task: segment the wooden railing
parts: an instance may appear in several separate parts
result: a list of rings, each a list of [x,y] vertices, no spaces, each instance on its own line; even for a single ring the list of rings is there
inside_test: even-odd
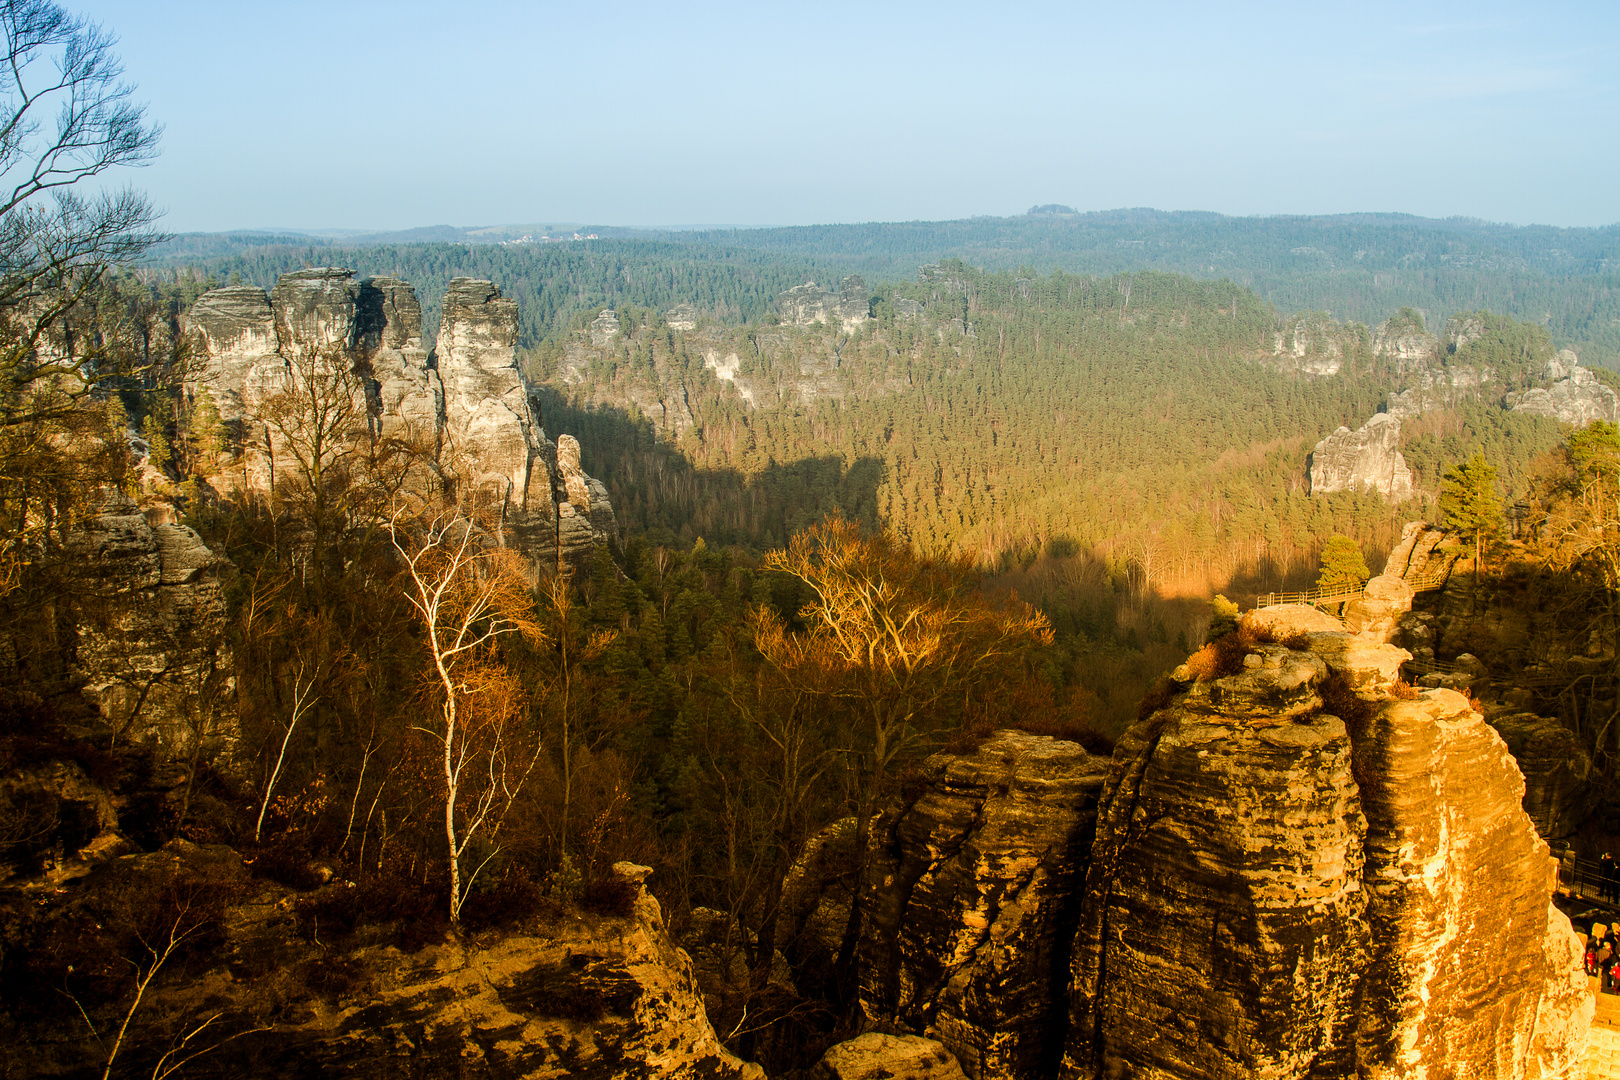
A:
[[[1365,583],[1352,586],[1337,586],[1300,592],[1277,592],[1266,594],[1258,599],[1256,608],[1267,608],[1290,604],[1304,604],[1321,605],[1346,601],[1361,597]],[[1415,593],[1437,590],[1443,587],[1449,577],[1448,569],[1406,580]]]

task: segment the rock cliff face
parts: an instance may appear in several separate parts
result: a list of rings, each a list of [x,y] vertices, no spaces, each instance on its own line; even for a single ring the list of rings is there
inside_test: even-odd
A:
[[[223,769],[232,768],[240,735],[234,703],[234,661],[226,633],[227,610],[221,584],[231,565],[205,545],[194,530],[178,524],[151,525],[129,497],[111,489],[101,508],[69,542],[76,569],[89,586],[71,591],[71,611],[62,613],[77,631],[77,668],[85,682],[83,691],[124,740],[150,743],[161,756],[180,758],[197,749]]]
[[[1001,731],[969,755],[937,755],[924,766],[916,799],[887,813],[874,830],[880,846],[870,866],[871,921],[863,943],[861,1000],[867,1014],[938,1039],[972,1077],[1049,1075],[1057,1063],[1051,1034],[1065,1012],[1068,949],[1079,915],[1080,888],[1093,839],[1097,799],[1109,764],[1073,743],[1016,731]]]
[[[1542,1080],[1573,1076],[1593,1007],[1579,976],[1578,943],[1565,917],[1552,908],[1549,852],[1519,803],[1523,782],[1500,736],[1454,691],[1397,692],[1398,669],[1409,653],[1305,612],[1297,620],[1271,610],[1270,633],[1289,644],[1255,644],[1214,673],[1189,661],[1161,706],[1125,734],[1107,766],[1072,744],[1004,731],[971,753],[931,758],[909,797],[878,820],[867,885],[872,927],[861,954],[861,1004],[882,1029],[937,1038],[972,1077],[1192,1080],[1390,1080],[1400,1078]]]
[[[862,276],[852,275],[841,280],[837,292],[823,289],[813,281],[787,290],[777,296],[777,306],[784,323],[797,326],[808,326],[818,322],[841,325],[845,333],[852,333],[870,319],[870,296]]]
[[[1391,361],[1397,372],[1403,374],[1429,367],[1439,359],[1440,343],[1418,320],[1397,317],[1387,320],[1375,329],[1372,341],[1372,349],[1375,356]]]
[[[1310,489],[1312,494],[1351,490],[1377,490],[1392,502],[1404,501],[1413,495],[1412,476],[1399,449],[1400,421],[1386,414],[1376,414],[1355,433],[1343,426],[1317,444],[1309,459]]]
[[[1578,427],[1584,427],[1598,420],[1614,423],[1620,416],[1620,394],[1601,382],[1591,370],[1570,365],[1568,376],[1557,380],[1548,388],[1536,388],[1508,397],[1512,411],[1548,416]]]
[[[1407,701],[1389,693],[1404,650],[1319,631],[1304,651],[1260,645],[1241,674],[1195,683],[1124,736],[1101,798],[1080,934],[1076,946],[1067,1075],[1229,1078],[1557,1077],[1569,1075],[1579,1059],[1592,1006],[1579,978],[1576,940],[1566,918],[1551,907],[1548,851],[1518,804],[1522,782],[1504,744],[1459,694],[1439,689]],[[1328,691],[1330,673],[1360,689]]]
[[[356,280],[348,269],[316,268],[284,274],[271,295],[246,286],[214,290],[199,299],[187,316],[188,329],[204,363],[192,391],[211,394],[231,436],[232,451],[211,483],[223,492],[267,492],[282,448],[275,425],[265,422],[278,388],[297,383],[312,362],[355,372],[355,413],[364,417],[371,436],[405,439],[436,459],[439,471],[458,497],[497,516],[514,544],[533,557],[552,559],[565,533],[569,554],[576,557],[617,534],[605,488],[579,471],[577,442],[570,460],[576,486],[582,482],[591,493],[583,507],[568,495],[570,480],[560,470],[557,448],[540,428],[537,405],[516,363],[518,306],[487,281],[459,278],[450,283],[433,352],[423,348],[421,306],[410,284],[390,276]]]

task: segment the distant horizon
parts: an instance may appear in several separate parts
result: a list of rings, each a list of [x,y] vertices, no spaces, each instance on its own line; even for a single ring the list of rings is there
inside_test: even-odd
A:
[[[693,232],[727,230],[745,231],[889,224],[936,223],[981,220],[1003,220],[1036,216],[1027,211],[1009,214],[975,214],[956,217],[911,217],[836,221],[826,220],[794,222],[742,223],[631,224],[612,221],[586,221],[555,218],[537,222],[491,222],[460,224],[437,222],[385,227],[241,226],[213,229],[168,230],[174,235],[294,235],[322,239],[338,239],[448,229],[465,232],[511,232],[549,228],[560,232],[589,228],[606,228],[648,232]],[[1073,210],[1074,217],[1132,212],[1167,214],[1208,214],[1235,220],[1369,218],[1390,217],[1442,223],[1462,221],[1500,228],[1602,231],[1620,227],[1620,219],[1596,225],[1560,225],[1544,222],[1508,222],[1459,213],[1438,217],[1398,210],[1363,210],[1316,213],[1291,213],[1287,212],[1236,214],[1204,209],[1164,209],[1143,205]]]

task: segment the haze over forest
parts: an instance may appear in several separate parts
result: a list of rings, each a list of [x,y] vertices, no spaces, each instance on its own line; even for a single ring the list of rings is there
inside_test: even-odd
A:
[[[1149,1075],[1165,1080],[1573,1080],[1620,1054],[1620,880],[1606,851],[1620,849],[1620,186],[1620,7],[1610,4],[877,5],[284,3],[260,10],[200,0],[0,0],[0,729],[0,1077],[665,1076],[683,1080],[1080,1080]]]

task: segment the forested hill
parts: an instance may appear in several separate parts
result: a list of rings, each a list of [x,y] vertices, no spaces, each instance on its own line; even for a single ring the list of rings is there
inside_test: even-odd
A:
[[[956,221],[854,224],[687,233],[691,240],[773,252],[783,258],[813,259],[877,277],[908,277],[917,265],[957,256],[989,269],[1029,268],[1101,275],[1152,268],[1200,277],[1227,278],[1249,287],[1283,313],[1322,309],[1340,318],[1376,325],[1404,306],[1426,310],[1435,329],[1456,312],[1484,308],[1545,325],[1560,343],[1587,345],[1587,363],[1620,364],[1620,225],[1597,228],[1516,227],[1458,218],[1439,220],[1396,214],[1249,217],[1136,209],[1079,214],[1058,207],[1013,217],[982,217]]]
[[[495,244],[493,230],[421,229],[433,237],[460,237],[454,242],[404,243],[393,237],[340,239],[252,234],[196,234],[178,237],[152,253],[147,266],[269,286],[279,273],[309,265],[347,265],[363,273],[392,273],[417,283],[427,307],[429,333],[436,324],[435,304],[450,276],[490,277],[522,305],[526,343],[563,335],[601,306],[625,302],[648,306],[690,303],[712,318],[734,323],[759,319],[779,291],[812,279],[828,284],[847,273],[862,273],[871,284],[912,280],[919,266],[955,256],[989,269],[1056,270],[1101,276],[1152,269],[1243,284],[1284,314],[1309,310],[1375,325],[1406,306],[1426,311],[1432,331],[1457,312],[1484,308],[1546,326],[1558,345],[1577,346],[1587,364],[1620,367],[1620,226],[1592,229],[1504,226],[1464,219],[1433,220],[1401,215],[1238,218],[1209,213],[1124,210],[1085,214],[1046,212],[1004,218],[660,233],[593,226],[603,239],[560,244]]]
[[[271,287],[282,273],[306,267],[340,265],[364,275],[394,275],[414,284],[424,307],[424,330],[430,343],[440,317],[439,306],[449,281],[457,275],[491,280],[519,304],[521,341],[529,346],[579,327],[603,307],[627,303],[663,309],[687,303],[709,318],[728,323],[756,322],[772,310],[777,293],[810,280],[837,280],[840,267],[733,246],[684,244],[655,240],[602,240],[568,244],[518,245],[449,242],[360,244],[307,237],[254,234],[206,234],[175,237],[150,254],[139,270],[148,277],[179,273],[201,285],[237,283]]]
[[[605,344],[552,342],[529,357],[532,374],[548,383],[546,427],[578,433],[590,451],[590,469],[609,483],[620,519],[637,527],[760,547],[777,545],[833,508],[892,527],[921,546],[957,545],[990,562],[1044,549],[1089,549],[1139,576],[1138,588],[1198,592],[1242,576],[1270,579],[1314,566],[1319,543],[1333,532],[1351,533],[1373,548],[1424,506],[1387,507],[1377,495],[1308,496],[1303,465],[1313,443],[1342,424],[1358,426],[1378,408],[1394,377],[1359,327],[1341,328],[1347,363],[1328,379],[1287,374],[1272,360],[1278,325],[1269,304],[1231,284],[1156,273],[1099,278],[1061,273],[1023,277],[951,264],[920,282],[881,293],[875,322],[847,337],[834,328],[773,326],[673,331],[653,312],[621,312],[627,329]],[[1558,424],[1494,407],[1454,413],[1444,430],[1432,424],[1434,460],[1460,458],[1467,446],[1486,446],[1511,487],[1525,461],[1558,440]]]

